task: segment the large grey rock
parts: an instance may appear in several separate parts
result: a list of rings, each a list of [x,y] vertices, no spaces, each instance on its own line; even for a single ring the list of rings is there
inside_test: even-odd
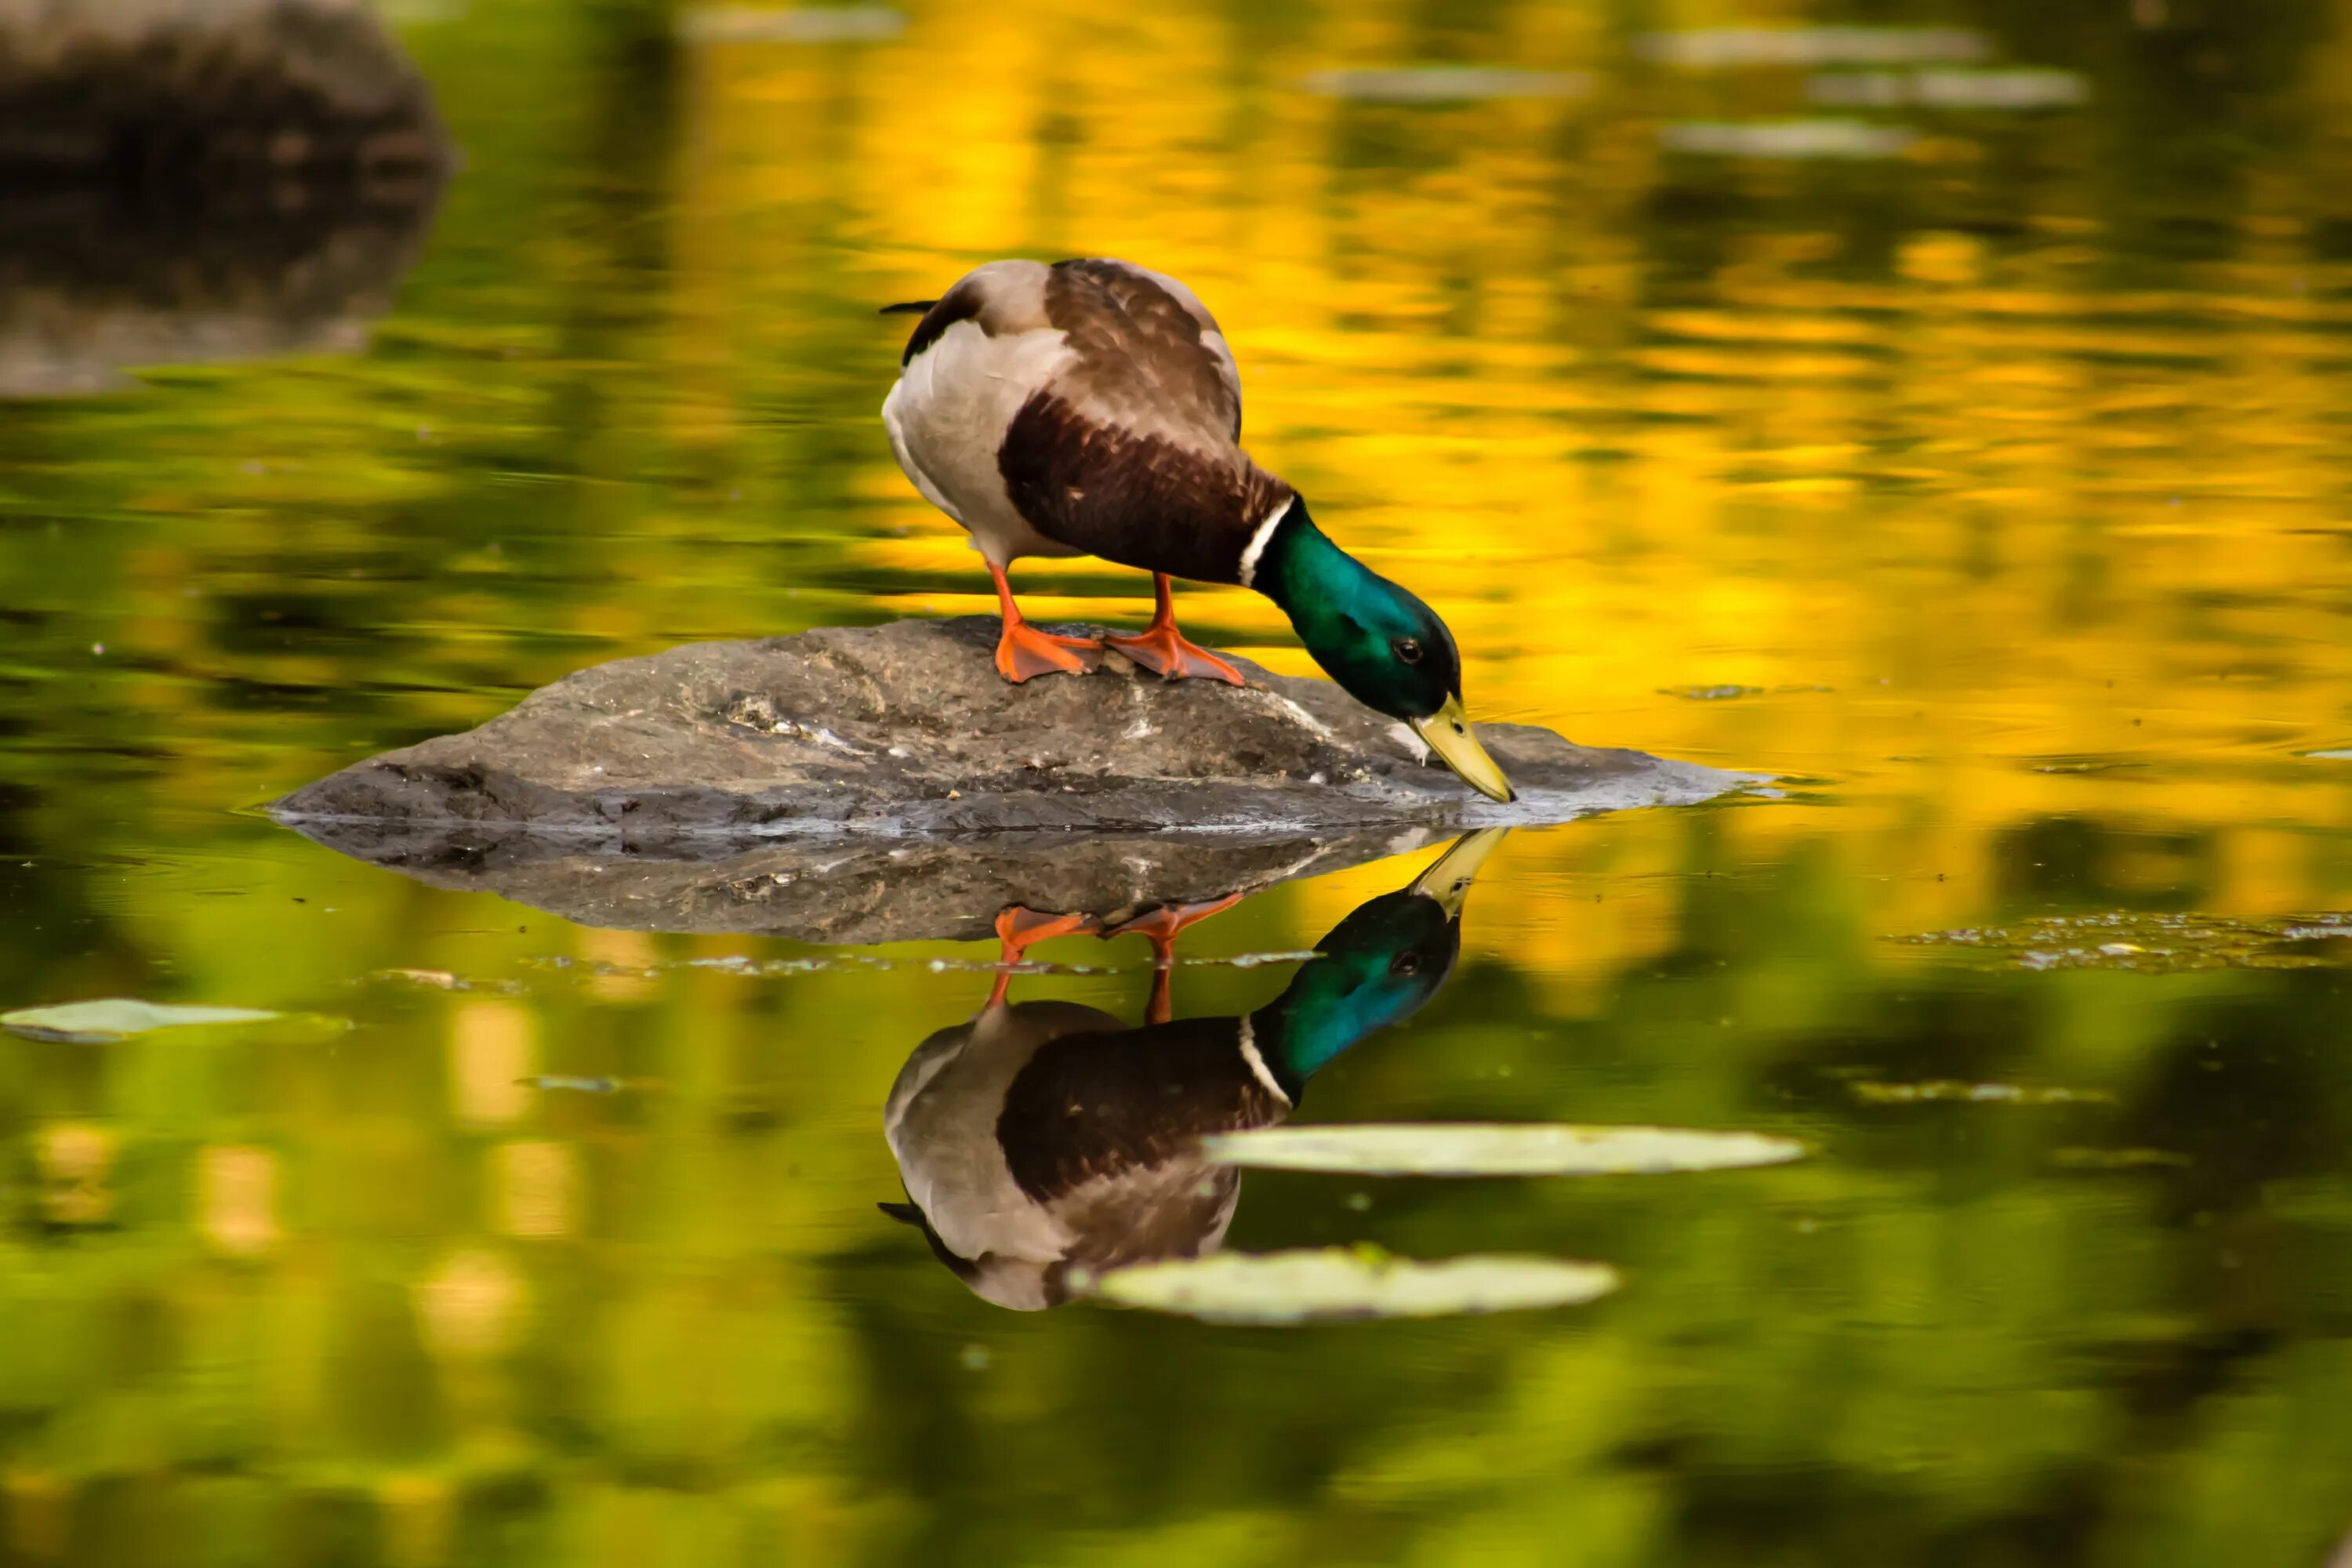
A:
[[[656,929],[757,931],[845,942],[981,934],[1003,904],[1110,915],[1155,903],[1202,900],[1412,847],[1474,826],[1559,823],[1597,811],[1707,800],[1756,780],[1627,751],[1587,749],[1532,726],[1482,725],[1481,737],[1520,789],[1515,805],[1490,803],[1421,756],[1417,739],[1323,680],[1281,677],[1238,659],[1252,685],[1160,681],[1113,656],[1097,673],[1005,684],[990,664],[995,622],[971,618],[818,631],[768,641],[694,645],[593,668],[544,689],[480,728],[373,757],[276,802],[277,817],[328,846],[443,885],[488,889],[590,923]]]

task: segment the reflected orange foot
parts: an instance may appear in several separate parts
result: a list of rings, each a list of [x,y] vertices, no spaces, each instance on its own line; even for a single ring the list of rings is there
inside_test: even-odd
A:
[[[1003,1002],[1011,979],[1009,966],[1024,963],[1026,950],[1035,943],[1060,936],[1081,933],[1097,929],[1098,922],[1091,914],[1045,914],[1015,904],[1000,910],[993,925],[1001,944],[1000,963],[1008,967],[997,976],[987,1005],[992,1007]]]
[[[1084,674],[1097,667],[1102,644],[1097,639],[1050,634],[1023,621],[1005,625],[994,658],[995,668],[1010,682],[1020,683],[1036,676],[1058,672]]]
[[[1246,683],[1236,667],[1184,638],[1172,625],[1157,625],[1135,637],[1112,636],[1103,638],[1104,645],[1118,650],[1139,665],[1167,679],[1210,678],[1238,687]]]
[[[1010,963],[1020,963],[1029,945],[1056,937],[1095,931],[1098,922],[1091,914],[1050,914],[1038,912],[1016,904],[1002,910],[993,923],[1002,947],[1001,962]]]
[[[1210,902],[1166,905],[1099,933],[1105,938],[1129,933],[1143,935],[1151,942],[1154,953],[1154,977],[1145,1014],[1148,1024],[1167,1024],[1172,1016],[1171,975],[1175,961],[1174,943],[1181,931],[1239,902],[1244,895],[1237,892]]]
[[[1145,936],[1153,945],[1155,966],[1165,968],[1174,963],[1174,942],[1181,931],[1236,904],[1244,895],[1237,891],[1216,900],[1198,903],[1165,905],[1099,933],[1106,938],[1135,933]]]

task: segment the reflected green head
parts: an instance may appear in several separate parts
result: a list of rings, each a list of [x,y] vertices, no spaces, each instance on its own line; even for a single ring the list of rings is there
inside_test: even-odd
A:
[[[1447,979],[1460,950],[1458,914],[1416,886],[1377,898],[1356,909],[1316,946],[1320,956],[1304,964],[1282,994],[1252,1017],[1257,1047],[1293,1100],[1307,1078],[1363,1038],[1408,1018],[1430,1000]]]

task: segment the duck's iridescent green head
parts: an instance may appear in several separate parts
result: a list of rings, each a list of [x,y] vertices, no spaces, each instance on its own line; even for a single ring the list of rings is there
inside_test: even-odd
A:
[[[1462,705],[1460,658],[1452,634],[1434,611],[1407,589],[1377,574],[1343,551],[1315,526],[1302,499],[1293,498],[1252,562],[1244,579],[1285,609],[1307,650],[1338,684],[1369,707],[1406,722],[1468,784],[1496,800],[1515,799],[1509,782],[1472,733]]]

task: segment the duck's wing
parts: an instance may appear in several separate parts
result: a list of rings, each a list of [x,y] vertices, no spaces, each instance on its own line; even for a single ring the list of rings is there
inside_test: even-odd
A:
[[[885,306],[882,313],[920,313],[901,356],[902,370],[928,353],[959,322],[972,321],[989,340],[1009,339],[1034,332],[1053,332],[1069,352],[1053,362],[1049,374],[1059,393],[1092,417],[1138,430],[1150,430],[1207,453],[1225,453],[1238,442],[1243,416],[1238,368],[1215,319],[1190,289],[1175,279],[1123,261],[1089,258],[1046,265],[1017,259],[988,263],[969,272],[938,300]]]
[[[1118,1180],[1193,1156],[1202,1135],[1263,1126],[1281,1120],[1290,1108],[1252,1052],[1240,1018],[1187,1019],[1129,1031],[1070,1033],[1041,1045],[1006,1087],[994,1134],[1012,1178],[1034,1201],[1051,1205],[1094,1183]]]
[[[1047,320],[1065,333],[1074,359],[1055,378],[1055,387],[1082,415],[1134,431],[1154,433],[1206,455],[1230,454],[1241,436],[1243,409],[1237,365],[1215,319],[1188,287],[1173,278],[1118,259],[1091,258],[1057,263],[1051,270],[1042,302]]]
[[[1023,403],[999,446],[998,465],[1010,499],[1033,527],[1050,539],[1113,562],[1203,581],[1237,582],[1240,559],[1259,522],[1291,497],[1289,487],[1255,466],[1239,447],[1242,400],[1237,368],[1216,321],[1189,289],[1172,278],[1118,260],[1082,258],[1049,268],[1037,300],[1050,329],[1060,334],[1065,353],[1047,381]]]
[[[1194,1256],[1217,1247],[1234,1211],[1240,1173],[1208,1162],[1199,1146],[1202,1135],[1264,1126],[1282,1120],[1289,1108],[1255,1055],[1243,1019],[1220,1017],[1185,1020],[1133,1030],[1066,1035],[1042,1046],[1008,1089],[996,1132],[1009,1174],[1027,1196],[1052,1213],[1069,1237],[1066,1262],[1102,1269],[1159,1258]]]

